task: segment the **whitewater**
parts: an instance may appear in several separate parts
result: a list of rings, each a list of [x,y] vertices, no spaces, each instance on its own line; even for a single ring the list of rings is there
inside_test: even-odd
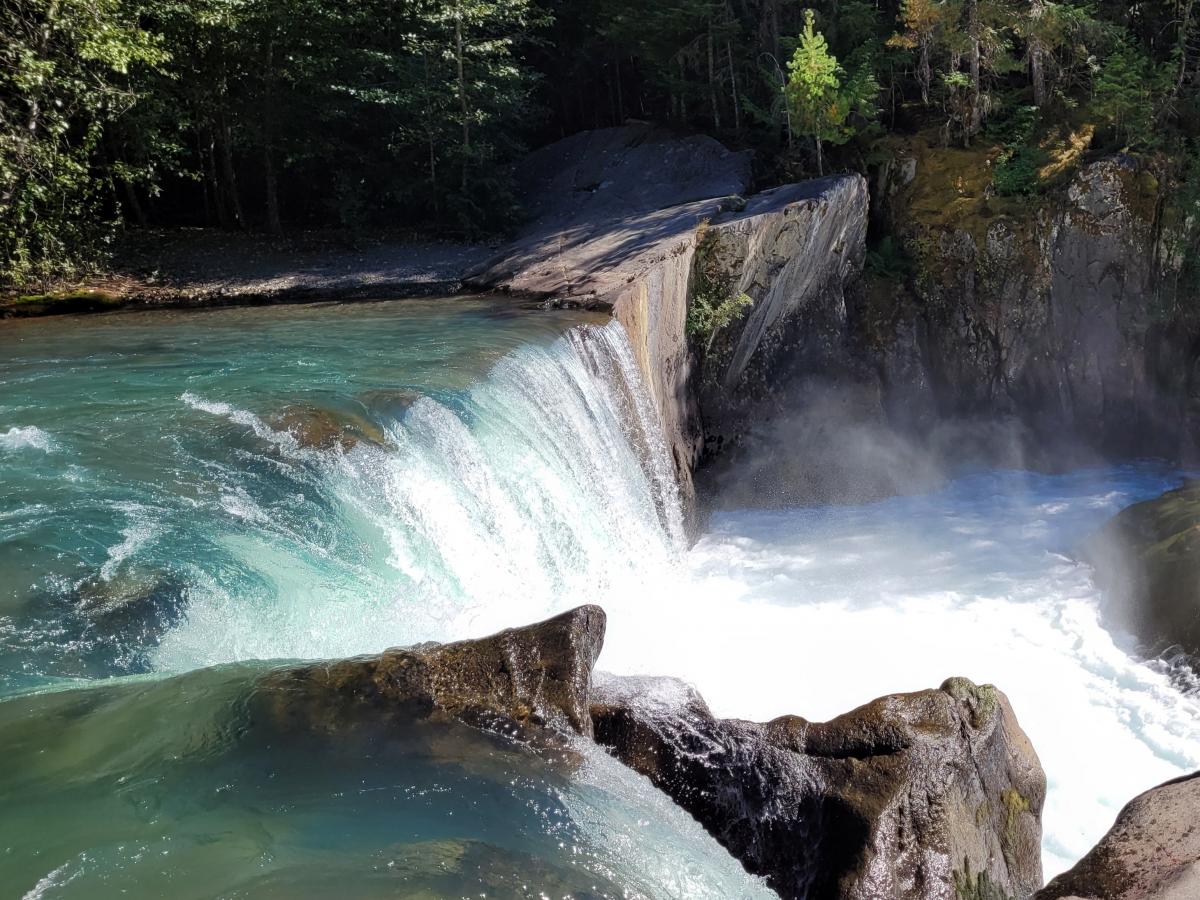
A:
[[[717,714],[762,720],[787,713],[825,720],[884,694],[935,687],[951,675],[995,684],[1008,695],[1048,774],[1044,852],[1047,879],[1071,865],[1107,830],[1120,806],[1141,790],[1200,767],[1200,697],[1168,662],[1140,659],[1127,636],[1108,632],[1092,574],[1072,554],[1116,510],[1178,484],[1181,474],[1150,462],[1053,476],[1002,470],[962,475],[930,493],[860,506],[728,511],[716,514],[689,548],[669,456],[629,344],[619,325],[565,320],[531,335],[522,324],[501,352],[480,353],[493,319],[462,324],[472,337],[417,358],[412,347],[444,331],[443,312],[416,309],[416,326],[379,311],[365,326],[334,313],[253,314],[275,333],[249,336],[243,317],[213,318],[183,341],[151,321],[138,326],[168,375],[149,377],[144,360],[109,334],[81,336],[80,361],[67,369],[51,396],[84,398],[73,414],[37,418],[44,352],[36,333],[9,371],[10,384],[25,386],[0,404],[0,468],[13,491],[0,519],[0,537],[29,549],[52,533],[67,557],[38,589],[67,594],[91,571],[110,584],[148,569],[171,571],[183,597],[182,610],[133,664],[123,655],[103,674],[187,672],[234,661],[348,656],[403,644],[477,636],[589,602],[606,608],[610,628],[598,668],[618,674],[674,674],[696,685]],[[307,385],[307,398],[339,403],[385,387],[410,393],[385,414],[366,404],[386,437],[345,450],[312,450],[270,423],[269,407],[289,392],[288,378]],[[79,676],[67,652],[46,661],[46,629],[30,640],[20,619],[29,581],[22,573],[6,582],[7,631],[0,627],[5,666],[32,688]],[[136,410],[84,384],[99,368],[130,387]],[[110,413],[102,433],[82,421],[102,407]],[[62,523],[63,507],[86,513],[84,525]]]

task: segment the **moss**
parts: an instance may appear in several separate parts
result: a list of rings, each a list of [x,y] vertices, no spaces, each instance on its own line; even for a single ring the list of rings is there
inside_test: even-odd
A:
[[[964,867],[962,871],[956,870],[953,875],[957,900],[1013,900],[1015,899],[995,883],[987,872],[981,872],[976,875],[972,875],[969,859],[964,859]]]
[[[967,678],[955,677],[945,680],[940,689],[955,699],[968,705],[970,709],[972,726],[978,728],[994,715],[999,706],[998,690],[992,685],[977,685]]]
[[[43,312],[61,312],[90,311],[119,307],[123,302],[120,296],[106,291],[91,289],[79,289],[75,290],[20,295],[0,303],[0,308],[7,307],[24,313]]]
[[[1017,845],[1019,836],[1017,830],[1019,816],[1030,811],[1030,801],[1014,789],[1010,788],[1002,793],[1001,799],[1005,812],[1004,836],[1008,847],[1013,847]]]

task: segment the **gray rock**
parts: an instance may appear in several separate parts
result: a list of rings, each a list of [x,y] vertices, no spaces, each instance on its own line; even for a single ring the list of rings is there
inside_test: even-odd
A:
[[[604,679],[596,684],[592,709],[596,738],[624,762],[645,775],[694,816],[752,873],[762,875],[783,898],[853,898],[857,900],[957,900],[964,896],[1029,898],[1041,885],[1040,818],[1046,785],[1039,761],[1002,692],[952,678],[939,690],[885,697],[824,724],[788,716],[765,724],[716,719],[693,689],[673,679]]]
[[[1122,810],[1111,830],[1074,868],[1054,879],[1036,895],[1036,900],[1191,900],[1200,896],[1200,772],[1162,785],[1137,797]]]

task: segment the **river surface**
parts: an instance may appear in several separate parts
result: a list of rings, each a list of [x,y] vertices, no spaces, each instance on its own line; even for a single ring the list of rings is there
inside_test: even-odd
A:
[[[996,684],[1008,694],[1049,775],[1044,854],[1048,877],[1080,858],[1136,792],[1200,766],[1200,699],[1166,662],[1140,660],[1125,637],[1106,632],[1089,570],[1071,559],[1079,542],[1116,510],[1179,483],[1179,473],[1149,463],[1051,476],[1004,470],[961,476],[932,493],[863,506],[722,512],[688,550],[666,451],[622,330],[581,313],[527,311],[506,300],[461,299],[97,317],[0,324],[0,799],[0,884],[8,896],[75,897],[539,896],[750,897],[769,895],[696,825],[637,777],[592,748],[519,749],[465,728],[416,726],[403,738],[282,741],[248,713],[269,660],[332,658],[426,640],[477,636],[592,601],[610,613],[601,670],[683,676],[697,685],[717,713],[759,719],[789,713],[825,720],[886,693],[935,687],[952,674]],[[329,437],[328,423],[348,423],[354,438]]]

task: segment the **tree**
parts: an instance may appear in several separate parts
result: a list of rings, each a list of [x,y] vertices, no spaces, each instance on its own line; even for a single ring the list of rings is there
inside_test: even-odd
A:
[[[875,116],[874,100],[878,93],[878,86],[872,73],[864,66],[853,76],[848,76],[831,52],[823,35],[815,30],[813,10],[806,10],[804,30],[798,46],[789,64],[789,79],[785,92],[798,129],[812,137],[818,173],[824,175],[824,142],[843,144],[857,133],[850,119],[855,114],[868,118]]]
[[[141,29],[120,0],[5,0],[0,6],[0,138],[0,280],[17,281],[43,280],[70,273],[87,262],[107,234],[105,204],[117,202],[107,194],[109,180],[93,171],[92,161],[101,148],[105,125],[125,115],[138,99],[130,84],[130,74],[139,67],[159,65],[166,58],[154,36]]]
[[[1153,75],[1149,61],[1140,50],[1123,41],[1104,61],[1095,79],[1091,111],[1111,128],[1123,140],[1129,141],[1148,134],[1153,117],[1152,93]]]
[[[889,42],[893,46],[917,50],[916,74],[922,97],[922,103],[927,107],[930,102],[930,93],[933,79],[932,56],[940,32],[949,20],[951,8],[944,0],[902,0],[899,19],[906,29],[901,33],[892,37]]]

